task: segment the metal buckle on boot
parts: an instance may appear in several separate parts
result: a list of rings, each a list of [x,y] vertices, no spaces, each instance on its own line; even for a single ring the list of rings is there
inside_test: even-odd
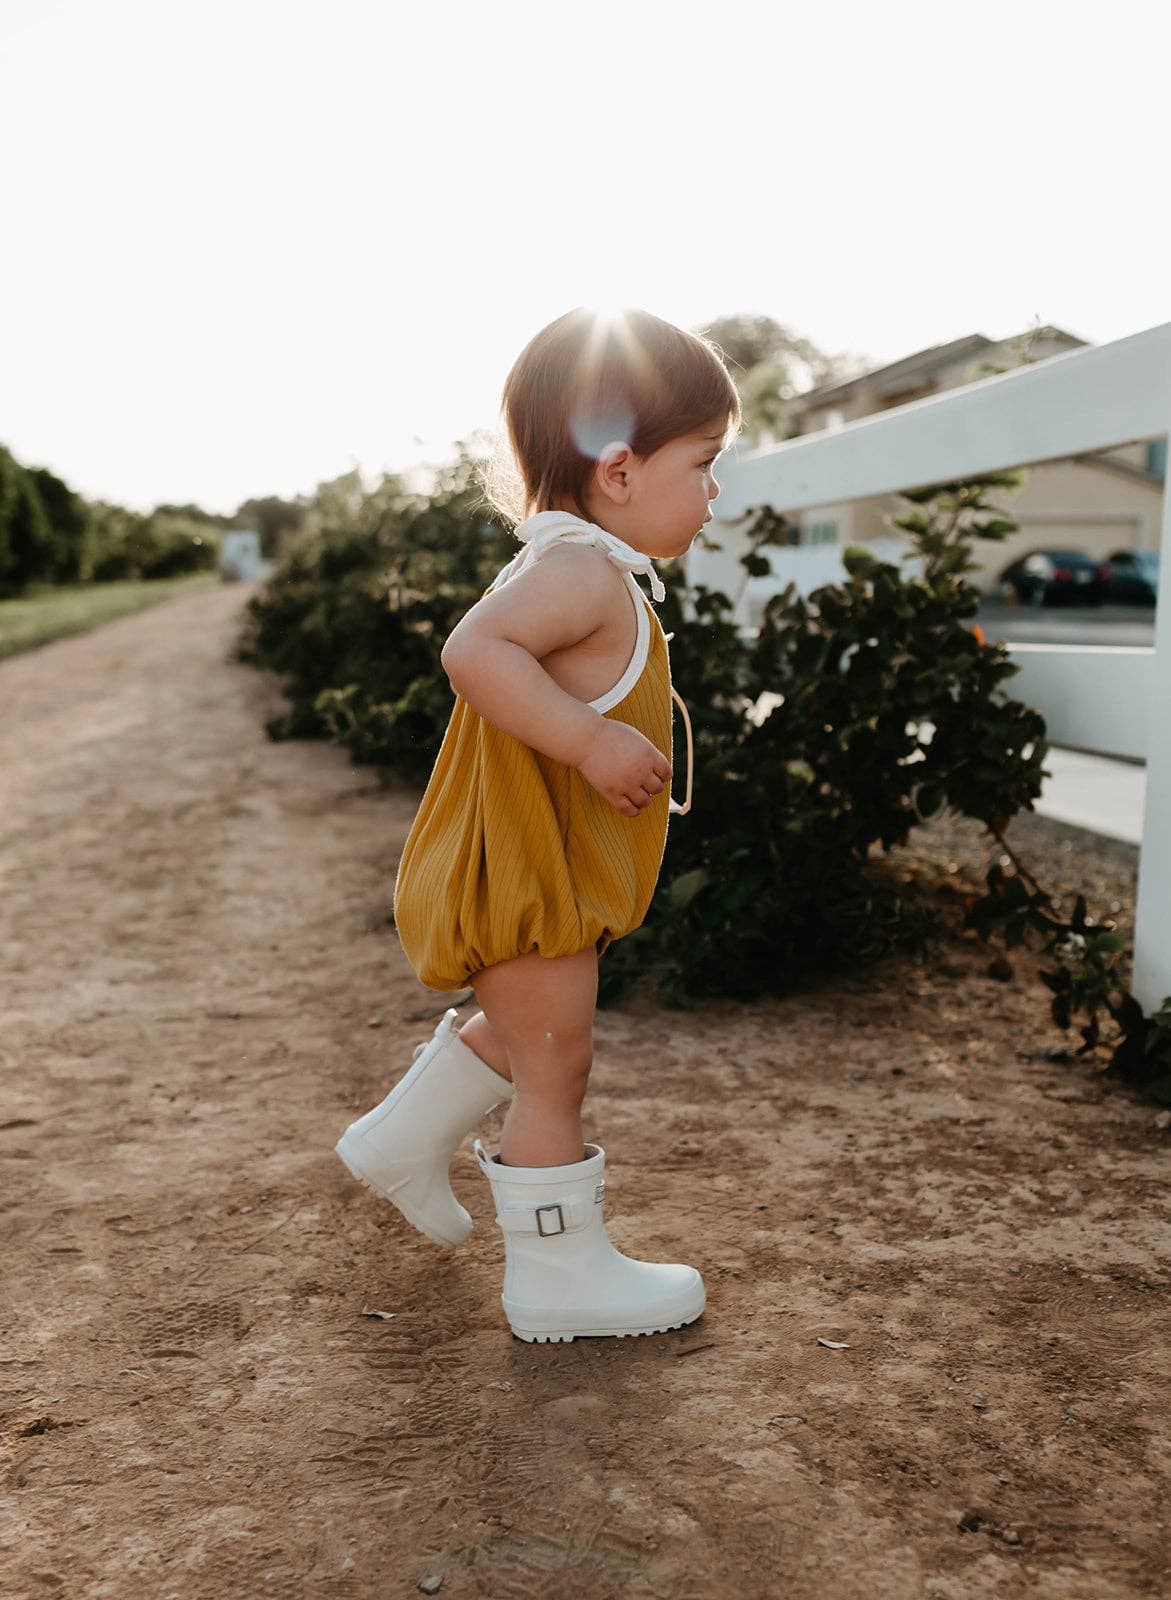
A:
[[[536,1207],[537,1231],[540,1236],[554,1236],[565,1231],[564,1215],[560,1203],[555,1202]],[[553,1211],[557,1212],[560,1224],[559,1229],[543,1229],[541,1215],[542,1211]]]

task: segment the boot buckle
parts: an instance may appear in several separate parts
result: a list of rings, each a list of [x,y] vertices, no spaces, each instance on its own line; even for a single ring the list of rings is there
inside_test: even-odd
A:
[[[560,1202],[554,1202],[535,1207],[537,1223],[537,1231],[540,1236],[554,1236],[565,1231],[564,1216]],[[549,1212],[556,1211],[560,1225],[557,1229],[545,1229],[542,1224],[542,1212]]]

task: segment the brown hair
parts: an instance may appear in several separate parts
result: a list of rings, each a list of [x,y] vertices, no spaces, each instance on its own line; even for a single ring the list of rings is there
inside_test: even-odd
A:
[[[740,400],[715,344],[637,307],[604,317],[581,305],[548,324],[527,343],[505,380],[501,410],[504,426],[497,434],[495,451],[484,472],[485,497],[513,525],[561,501],[576,507],[585,517],[585,490],[604,445],[620,439],[643,459],[673,439],[724,422],[734,438],[742,419]]]

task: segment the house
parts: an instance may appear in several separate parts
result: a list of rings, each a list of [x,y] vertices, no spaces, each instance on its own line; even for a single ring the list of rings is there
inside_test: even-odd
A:
[[[1102,560],[1119,548],[1157,549],[1160,536],[1166,457],[1166,436],[1028,466],[1019,491],[994,491],[990,497],[1020,528],[1003,541],[974,540],[972,558],[980,566],[967,577],[979,591],[994,593],[999,572],[1019,555],[1037,546],[1077,549]],[[834,431],[864,418],[969,385],[996,373],[1044,361],[1085,346],[1086,342],[1061,329],[1045,325],[1021,336],[995,342],[978,332],[916,353],[851,379],[814,389],[793,400],[786,438]],[[843,576],[838,552],[848,544],[865,544],[883,559],[896,560],[909,544],[884,518],[909,512],[911,504],[894,493],[808,509],[793,514],[793,543],[802,553],[787,558],[774,546],[767,548],[778,579],[794,578],[801,592]],[[719,499],[712,534],[724,548],[719,553],[693,548],[688,558],[688,577],[739,598],[746,587],[738,558],[748,548],[742,527],[719,525]],[[767,437],[754,456],[782,447]],[[741,611],[741,621],[755,620]]]

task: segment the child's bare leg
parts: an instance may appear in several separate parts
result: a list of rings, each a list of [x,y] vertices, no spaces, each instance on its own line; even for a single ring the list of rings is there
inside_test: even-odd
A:
[[[508,1166],[545,1166],[579,1162],[583,1157],[581,1110],[593,1057],[593,1024],[597,994],[597,951],[593,947],[570,956],[546,958],[533,951],[484,969],[470,981],[486,1017],[509,1054],[515,1091],[508,1108],[501,1137],[500,1160]]]
[[[512,1076],[506,1047],[489,1022],[482,1010],[460,1027],[459,1036],[477,1055],[502,1077],[510,1080]]]

